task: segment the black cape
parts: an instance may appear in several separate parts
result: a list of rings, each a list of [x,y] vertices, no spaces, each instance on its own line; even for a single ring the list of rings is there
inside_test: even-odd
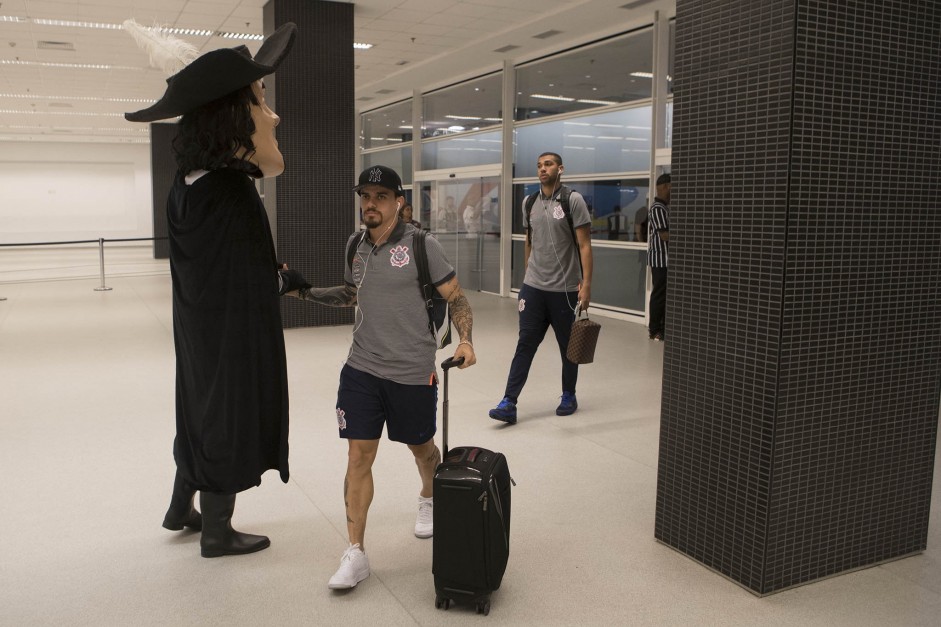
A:
[[[176,358],[176,435],[173,452],[179,472],[187,483],[199,490],[232,494],[260,484],[262,472],[278,468],[283,481],[288,482],[288,394],[285,349],[280,315],[275,252],[268,219],[253,182],[247,175],[229,167],[206,173],[189,187],[178,173],[168,200],[168,234],[173,293],[173,321]]]

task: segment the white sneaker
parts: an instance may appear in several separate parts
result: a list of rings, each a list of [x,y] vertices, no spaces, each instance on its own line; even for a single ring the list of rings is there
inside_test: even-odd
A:
[[[338,569],[328,582],[328,588],[333,589],[349,589],[354,587],[360,582],[369,577],[370,571],[368,560],[365,554],[362,550],[359,544],[351,544],[345,551],[341,559],[340,565]]]
[[[414,532],[416,537],[421,538],[429,538],[433,536],[433,497],[426,498],[419,496],[419,507]]]

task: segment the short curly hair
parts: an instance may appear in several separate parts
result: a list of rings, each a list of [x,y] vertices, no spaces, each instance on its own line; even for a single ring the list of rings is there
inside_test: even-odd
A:
[[[259,104],[250,84],[223,97],[219,98],[183,115],[178,125],[178,132],[172,145],[180,171],[186,173],[198,170],[212,170],[224,167],[236,167],[254,176],[262,176],[259,168],[247,160],[256,152],[252,137],[256,129],[251,113],[251,106]],[[245,152],[240,158],[238,154],[243,148]]]

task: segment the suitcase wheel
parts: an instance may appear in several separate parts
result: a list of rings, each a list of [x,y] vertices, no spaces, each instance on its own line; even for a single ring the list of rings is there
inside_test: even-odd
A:
[[[478,614],[482,614],[485,616],[489,615],[490,608],[490,604],[489,600],[484,602],[481,602],[477,604],[476,610]]]
[[[451,601],[449,598],[445,598],[440,596],[436,596],[435,603],[435,608],[440,610],[443,606],[443,609],[448,610],[451,605]]]

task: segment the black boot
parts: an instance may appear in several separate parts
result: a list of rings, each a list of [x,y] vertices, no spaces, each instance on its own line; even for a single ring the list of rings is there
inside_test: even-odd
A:
[[[177,531],[186,527],[199,532],[202,528],[202,519],[200,514],[193,506],[196,490],[188,486],[177,470],[170,507],[167,511],[162,526],[167,529]]]
[[[201,538],[201,555],[208,558],[226,555],[234,555],[250,553],[262,550],[270,546],[269,537],[243,533],[233,530],[231,520],[235,504],[236,496],[201,492],[200,499],[204,525]]]

